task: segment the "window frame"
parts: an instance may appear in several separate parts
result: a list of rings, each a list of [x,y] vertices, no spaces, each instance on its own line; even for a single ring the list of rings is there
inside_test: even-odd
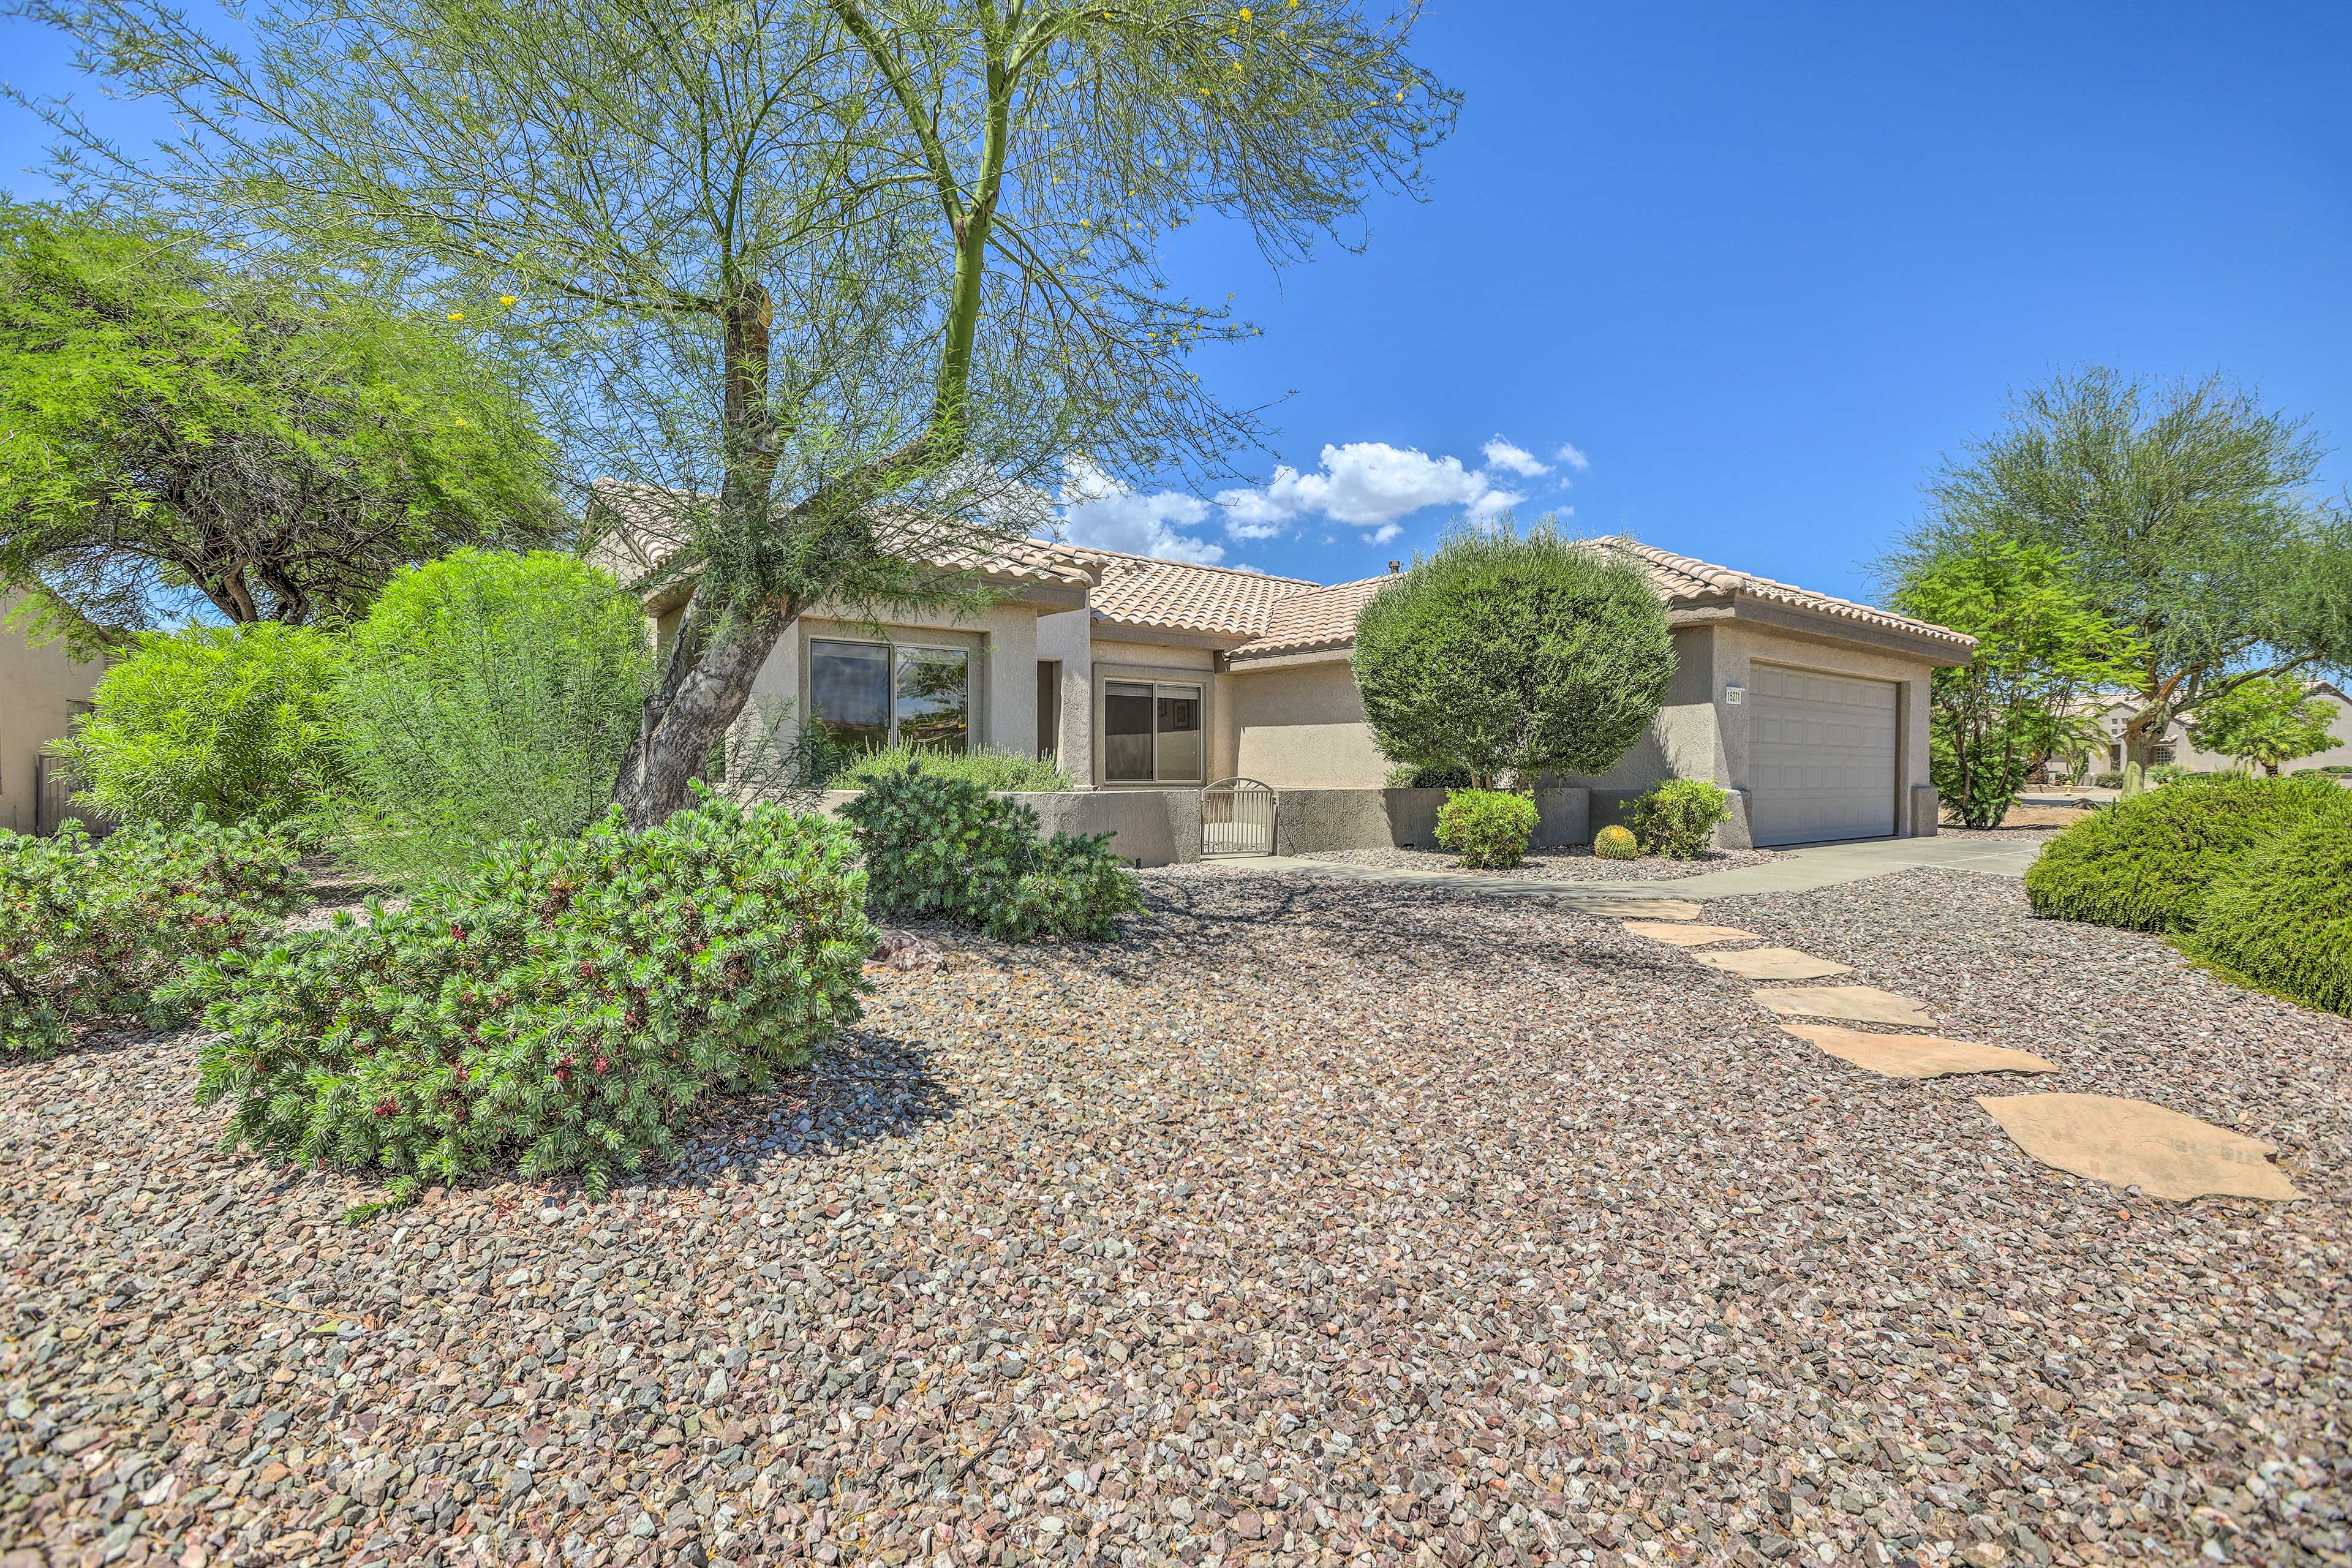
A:
[[[1212,734],[1209,710],[1213,687],[1211,671],[1169,671],[1158,669],[1143,674],[1122,673],[1117,667],[1097,667],[1094,754],[1097,785],[1107,789],[1134,789],[1202,787],[1209,782]],[[1112,779],[1108,773],[1108,700],[1112,685],[1150,689],[1152,716],[1150,778],[1143,779]],[[1171,690],[1189,695],[1198,705],[1201,764],[1199,776],[1182,779],[1163,779],[1158,776],[1160,732],[1157,724],[1160,700]]]
[[[883,649],[887,655],[888,706],[886,745],[899,744],[898,679],[900,652],[960,655],[964,660],[965,700],[964,755],[982,749],[984,647],[970,642],[846,635],[808,626],[802,639],[800,668],[801,710],[821,723],[814,700],[814,665],[819,643],[829,643]]]

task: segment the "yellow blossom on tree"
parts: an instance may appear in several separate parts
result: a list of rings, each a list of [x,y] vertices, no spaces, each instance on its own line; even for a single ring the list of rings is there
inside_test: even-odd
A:
[[[447,313],[446,319],[452,322],[462,321],[465,314],[461,311],[452,311]]]
[[[518,297],[511,295],[503,295],[499,297],[499,301],[502,305],[510,307],[518,303]]]

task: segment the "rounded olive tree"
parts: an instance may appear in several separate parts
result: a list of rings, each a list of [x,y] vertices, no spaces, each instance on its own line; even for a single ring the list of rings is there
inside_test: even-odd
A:
[[[1664,701],[1675,663],[1664,605],[1641,565],[1622,549],[1566,538],[1548,518],[1523,537],[1508,528],[1454,527],[1437,549],[1365,605],[1357,627],[1354,671],[1369,721],[1384,752],[1401,764],[1465,769],[1480,787],[1492,787],[1504,774],[1526,782],[1543,773],[1598,773],[1613,764],[1647,729]]]

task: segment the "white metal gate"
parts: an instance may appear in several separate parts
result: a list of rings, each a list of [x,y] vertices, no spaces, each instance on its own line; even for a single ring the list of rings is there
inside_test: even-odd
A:
[[[1253,779],[1236,777],[1214,782],[1202,791],[1202,857],[1261,856],[1272,854],[1277,795],[1271,787]]]

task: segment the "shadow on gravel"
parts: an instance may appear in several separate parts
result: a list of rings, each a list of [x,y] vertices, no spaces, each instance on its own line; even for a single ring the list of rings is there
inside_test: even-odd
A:
[[[1678,971],[1675,954],[1645,943],[1631,947],[1580,939],[1616,935],[1615,921],[1580,912],[1562,901],[1413,886],[1240,875],[1147,881],[1146,899],[1153,919],[1127,923],[1115,948],[1102,949],[1104,967],[1128,973],[1135,963],[1180,963],[1185,970],[1214,974],[1256,972],[1265,962],[1261,935],[1271,927],[1307,927],[1335,961],[1378,963],[1382,970],[1460,975],[1487,971],[1498,963],[1588,974],[1663,975]],[[1558,940],[1531,940],[1529,927],[1538,923],[1556,929]]]
[[[733,1171],[746,1181],[756,1181],[771,1163],[844,1154],[873,1142],[904,1137],[954,1115],[962,1100],[934,1070],[930,1046],[898,1036],[860,1029],[847,1032],[822,1049],[811,1064],[766,1091],[712,1100],[704,1115],[681,1137],[685,1156],[679,1167],[650,1185],[702,1187]]]

